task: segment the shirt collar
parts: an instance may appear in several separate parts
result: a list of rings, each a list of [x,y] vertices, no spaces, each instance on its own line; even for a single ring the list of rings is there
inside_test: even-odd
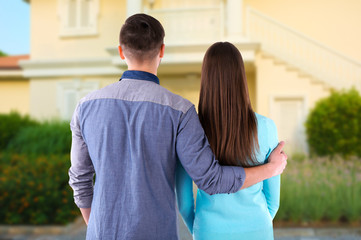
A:
[[[128,71],[123,72],[123,74],[120,80],[125,79],[141,80],[150,81],[159,84],[159,78],[155,75],[151,73],[142,71],[130,70],[126,70]]]

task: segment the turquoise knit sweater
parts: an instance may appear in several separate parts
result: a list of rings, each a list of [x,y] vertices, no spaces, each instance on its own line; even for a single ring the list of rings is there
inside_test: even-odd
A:
[[[222,194],[210,195],[201,190],[197,191],[196,208],[194,206],[192,180],[180,164],[178,164],[176,174],[176,188],[178,208],[186,225],[193,236],[195,240],[229,240],[238,239],[257,240],[261,239],[264,240],[273,239],[273,228],[272,221],[278,211],[280,198],[280,176],[276,176],[254,185],[248,188],[232,194]],[[262,164],[266,161],[269,155],[278,143],[277,130],[274,122],[270,119],[256,113],[258,129],[259,152],[257,154],[257,161]]]

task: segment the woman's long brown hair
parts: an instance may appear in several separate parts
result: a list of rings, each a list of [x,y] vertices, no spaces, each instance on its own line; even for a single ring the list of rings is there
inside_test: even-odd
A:
[[[256,153],[259,147],[257,133],[257,122],[255,114],[251,106],[248,89],[243,60],[241,55],[237,48],[232,44],[227,42],[217,42],[208,49],[204,57],[202,66],[200,96],[198,108],[198,113],[200,121],[204,129],[212,149],[217,158],[222,165],[233,165],[247,167],[256,164]]]

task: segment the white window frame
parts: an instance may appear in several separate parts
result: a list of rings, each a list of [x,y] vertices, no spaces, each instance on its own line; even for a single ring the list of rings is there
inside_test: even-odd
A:
[[[60,21],[60,26],[59,33],[60,37],[86,36],[93,36],[98,34],[97,26],[98,24],[99,4],[99,0],[58,0],[58,14]],[[82,26],[81,24],[83,12],[82,11],[82,1],[90,1],[89,9],[87,14],[89,17],[87,26]],[[70,15],[69,6],[71,1],[75,1],[76,6],[75,21],[75,26],[69,26]]]

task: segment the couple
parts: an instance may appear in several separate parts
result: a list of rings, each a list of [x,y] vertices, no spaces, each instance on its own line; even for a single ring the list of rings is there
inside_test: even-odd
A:
[[[134,239],[161,240],[178,239],[176,202],[186,224],[196,239],[273,239],[272,220],[278,210],[280,182],[279,174],[283,172],[287,162],[287,157],[282,150],[284,143],[278,144],[276,128],[271,120],[253,112],[250,103],[242,58],[238,50],[231,43],[217,43],[211,46],[206,53],[202,69],[201,91],[198,116],[192,103],[185,99],[168,91],[159,85],[157,70],[164,53],[164,31],[162,25],[153,17],[143,14],[137,14],[128,18],[121,29],[119,52],[121,58],[127,62],[128,70],[123,73],[120,81],[89,94],[79,101],[70,124],[72,132],[71,166],[69,170],[69,183],[74,192],[74,199],[88,225],[86,239]],[[199,189],[195,213],[192,192],[192,179]],[[93,185],[94,173],[97,179]]]

